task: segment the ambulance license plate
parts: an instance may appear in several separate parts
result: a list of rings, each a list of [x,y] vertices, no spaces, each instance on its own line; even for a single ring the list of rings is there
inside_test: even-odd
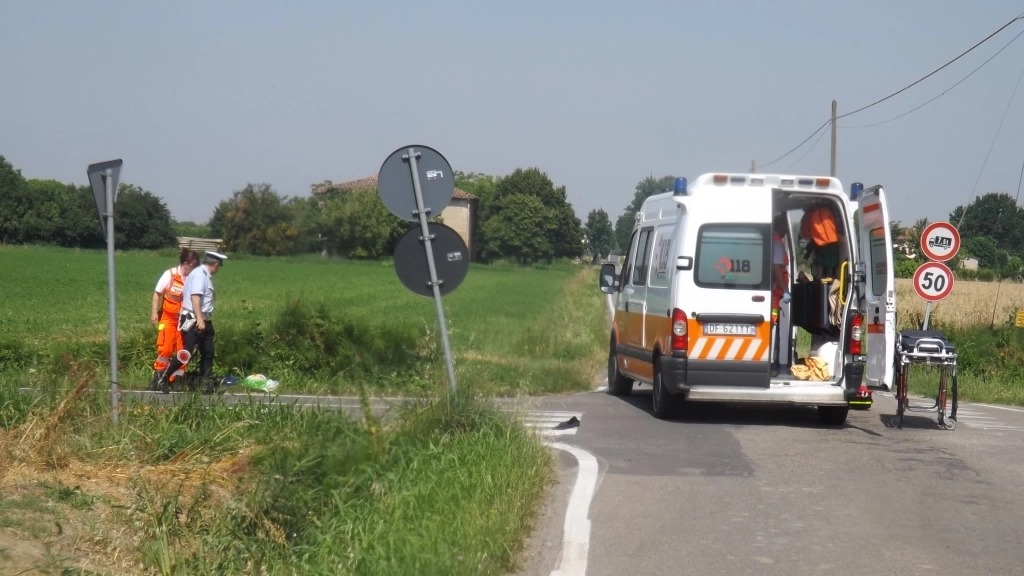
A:
[[[751,324],[732,324],[711,323],[703,325],[704,335],[726,335],[749,336],[755,335],[755,326]]]

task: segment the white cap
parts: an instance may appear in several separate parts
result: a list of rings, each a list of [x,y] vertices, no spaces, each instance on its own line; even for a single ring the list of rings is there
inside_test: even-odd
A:
[[[215,258],[222,261],[227,259],[229,258],[225,255],[221,253],[214,251],[207,251],[204,253],[208,256]]]

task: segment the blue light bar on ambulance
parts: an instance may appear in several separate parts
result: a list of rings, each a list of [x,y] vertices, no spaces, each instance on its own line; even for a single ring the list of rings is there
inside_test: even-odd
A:
[[[814,184],[814,180],[812,179],[807,178],[803,178],[798,180],[798,184],[801,185],[805,185],[809,186]]]
[[[857,200],[860,194],[863,189],[863,184],[859,182],[855,182],[851,184],[850,193],[850,200]]]
[[[676,177],[674,184],[674,195],[676,196],[687,195],[687,179],[683,177]]]

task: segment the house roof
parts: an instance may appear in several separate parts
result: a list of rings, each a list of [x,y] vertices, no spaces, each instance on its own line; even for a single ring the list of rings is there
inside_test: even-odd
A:
[[[378,174],[373,174],[364,178],[347,182],[339,183],[334,183],[329,186],[321,186],[313,191],[314,194],[322,194],[332,190],[337,191],[347,191],[376,189],[378,181]],[[467,200],[474,200],[478,199],[476,196],[455,187],[453,198]]]

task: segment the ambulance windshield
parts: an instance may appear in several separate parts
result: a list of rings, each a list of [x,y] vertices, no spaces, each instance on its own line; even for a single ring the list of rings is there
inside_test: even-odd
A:
[[[769,270],[765,265],[768,242],[768,227],[764,225],[720,224],[710,224],[702,227],[699,236],[696,258],[697,272],[695,282],[698,286],[709,288],[768,290],[770,281]]]

